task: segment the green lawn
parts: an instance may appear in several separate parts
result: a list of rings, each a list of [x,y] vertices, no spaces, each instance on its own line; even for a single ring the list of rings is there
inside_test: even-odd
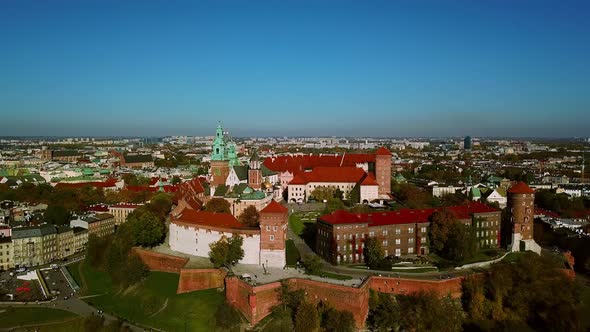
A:
[[[82,287],[82,282],[79,270],[79,266],[80,262],[76,262],[76,263],[68,265],[66,267],[71,276],[72,276],[78,285],[78,286]]]
[[[317,212],[297,212],[290,215],[289,220],[289,224],[294,233],[300,236],[302,235],[305,227],[305,223],[316,223],[316,219],[320,213]]]
[[[298,250],[295,245],[293,240],[287,240],[286,243],[286,264],[289,266],[295,266],[297,262],[300,258],[300,254]]]
[[[77,315],[64,310],[36,307],[16,307],[12,308],[6,307],[0,307],[0,328],[8,328],[26,325],[44,324],[53,322],[57,323],[77,319]]]
[[[176,294],[179,277],[178,273],[150,272],[148,277],[141,283],[125,290],[113,288],[109,276],[104,272],[98,271],[82,263],[82,272],[81,279],[85,281],[86,295],[103,294],[99,296],[85,299],[90,304],[116,316],[148,326],[168,331],[178,331],[182,330],[197,331],[211,331],[214,327],[214,313],[219,306],[224,304],[224,294],[214,289],[181,294]]]

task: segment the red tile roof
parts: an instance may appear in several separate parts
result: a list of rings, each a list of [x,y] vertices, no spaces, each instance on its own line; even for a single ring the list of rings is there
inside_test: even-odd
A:
[[[367,186],[369,185],[374,186],[378,186],[378,184],[374,178],[371,174],[368,174],[362,182],[361,185]]]
[[[356,167],[357,164],[362,163],[376,162],[375,154],[347,154],[337,155],[305,155],[283,156],[269,157],[264,160],[263,164],[269,169],[276,172],[289,172],[293,174],[298,174],[307,170],[313,169],[317,167]]]
[[[382,155],[391,156],[391,152],[386,148],[384,147],[380,147],[376,152],[375,154],[378,155]]]
[[[271,201],[265,208],[260,211],[262,213],[287,213],[288,211],[288,209],[277,202],[273,200],[271,200]]]
[[[310,172],[299,173],[289,184],[306,184],[312,182],[327,182],[334,183],[343,182],[347,183],[351,182],[358,183],[368,174],[363,169],[355,167],[316,167]]]
[[[226,213],[219,213],[203,211],[198,211],[191,209],[185,209],[172,221],[175,222],[180,222],[186,224],[200,225],[214,227],[237,229],[253,229],[250,227],[248,227],[239,222],[233,215]]]
[[[435,212],[444,208],[431,208],[429,209],[403,209],[396,211],[379,212],[356,214],[341,210],[335,212],[331,214],[322,216],[318,218],[325,222],[333,224],[367,223],[369,227],[375,226],[399,224],[422,223],[428,223],[430,216]],[[473,214],[482,213],[497,212],[498,210],[482,203],[476,202],[471,202],[466,205],[448,207],[447,209],[451,210],[455,215],[457,219],[470,219]]]
[[[533,194],[535,191],[529,187],[525,182],[520,181],[509,188],[508,193],[517,194]]]

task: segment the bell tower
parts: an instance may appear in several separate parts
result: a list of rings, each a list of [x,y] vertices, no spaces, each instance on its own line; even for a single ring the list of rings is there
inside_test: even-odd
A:
[[[229,174],[229,162],[227,156],[226,145],[224,133],[221,123],[219,123],[217,127],[215,137],[213,142],[211,158],[211,165],[210,169],[211,173],[211,184],[214,188],[219,185],[224,185]]]
[[[261,161],[256,151],[254,151],[251,157],[249,162],[248,177],[248,183],[250,187],[257,190],[261,189],[262,184]]]

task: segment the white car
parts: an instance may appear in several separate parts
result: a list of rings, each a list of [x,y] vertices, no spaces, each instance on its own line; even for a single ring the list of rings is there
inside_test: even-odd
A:
[[[27,268],[25,267],[21,267],[15,270],[18,274],[19,273],[26,272],[27,270]]]
[[[59,267],[59,265],[57,264],[52,264],[51,263],[50,268],[54,269],[58,269]]]

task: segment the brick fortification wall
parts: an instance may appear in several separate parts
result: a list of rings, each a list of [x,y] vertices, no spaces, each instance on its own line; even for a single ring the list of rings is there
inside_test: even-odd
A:
[[[441,296],[451,295],[451,297],[456,298],[461,297],[461,286],[462,278],[456,278],[441,280],[420,280],[396,278],[378,277],[374,276],[370,278],[370,289],[378,292],[394,294],[409,294],[421,291],[433,291]]]
[[[304,289],[306,293],[306,299],[313,303],[324,301],[328,303],[336,309],[350,311],[354,317],[358,329],[363,327],[368,314],[369,290],[395,294],[409,294],[420,291],[433,291],[442,296],[450,295],[456,298],[461,296],[461,284],[462,278],[456,278],[440,281],[420,280],[380,277],[371,277],[358,288],[337,285],[304,279],[291,279],[287,281],[292,289]],[[279,304],[277,290],[280,286],[280,281],[260,286],[252,286],[236,277],[227,277],[226,282],[226,300],[244,314],[251,324],[256,324],[270,313],[273,307]]]
[[[170,272],[175,273],[179,273],[184,265],[188,262],[188,258],[184,258],[175,256],[158,253],[150,251],[135,247],[133,249],[134,251],[148,268],[149,270],[154,271]]]
[[[180,272],[177,294],[213,288],[220,288],[224,287],[224,279],[227,273],[218,269],[181,269]]]

